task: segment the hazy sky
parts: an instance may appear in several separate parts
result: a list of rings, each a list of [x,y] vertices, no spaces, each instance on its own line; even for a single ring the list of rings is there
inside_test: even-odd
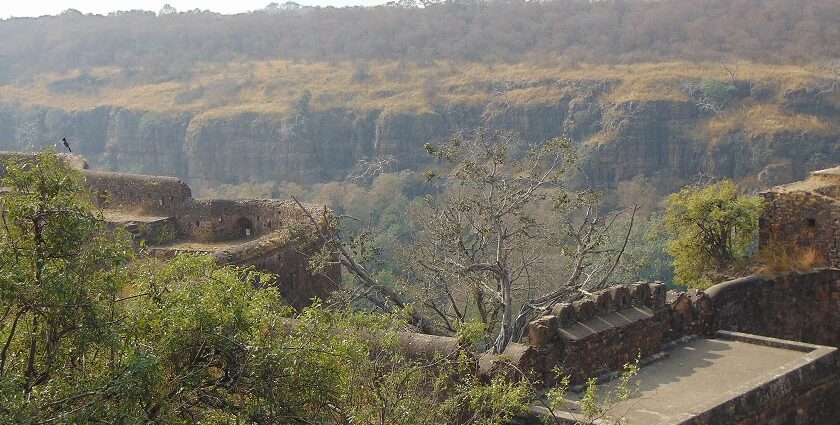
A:
[[[262,8],[272,2],[283,3],[287,0],[120,0],[0,0],[0,18],[51,15],[58,14],[67,9],[76,9],[84,13],[106,14],[112,11],[138,9],[158,11],[164,4],[169,3],[179,11],[191,10],[196,8],[223,13],[232,13],[243,12]],[[297,3],[304,5],[321,6],[332,5],[336,6],[359,5],[372,5],[384,3],[388,0],[297,0]]]

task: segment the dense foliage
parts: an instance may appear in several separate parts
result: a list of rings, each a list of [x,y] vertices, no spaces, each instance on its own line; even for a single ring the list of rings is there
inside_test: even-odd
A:
[[[703,187],[689,186],[677,193],[670,195],[667,201],[668,206],[664,218],[664,223],[672,238],[667,249],[674,258],[675,276],[677,283],[693,287],[705,288],[726,279],[726,268],[736,266],[747,255],[747,251],[757,238],[758,220],[764,207],[760,197],[741,194],[735,184],[727,179],[714,184]]]
[[[442,2],[430,1],[420,8],[411,0],[370,8],[310,8],[292,3],[229,17],[207,12],[161,13],[139,11],[117,12],[109,16],[86,16],[70,9],[58,17],[8,19],[0,23],[0,76],[14,78],[71,68],[116,65],[126,68],[137,76],[186,75],[197,61],[226,62],[243,58],[289,58],[307,60],[396,60],[420,62],[442,59],[494,62],[565,56],[574,60],[615,63],[634,61],[715,59],[725,55],[760,61],[813,61],[840,55],[837,44],[840,5],[834,0],[729,0],[587,1],[583,0],[523,1],[483,1],[459,0]]]
[[[2,197],[3,223],[0,240],[0,416],[2,423],[100,422],[115,423],[157,422],[162,423],[354,423],[373,424],[502,423],[525,408],[534,393],[526,381],[492,380],[486,384],[478,380],[475,363],[467,350],[432,359],[413,359],[403,354],[396,336],[401,323],[391,317],[312,307],[293,319],[275,289],[254,290],[259,273],[249,269],[217,266],[209,257],[181,256],[168,263],[133,259],[132,248],[125,236],[106,231],[100,215],[92,210],[78,174],[49,154],[41,154],[36,161],[11,163],[1,184],[9,189]]]

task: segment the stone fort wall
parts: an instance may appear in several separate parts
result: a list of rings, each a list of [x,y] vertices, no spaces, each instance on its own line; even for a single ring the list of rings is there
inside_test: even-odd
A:
[[[312,297],[324,299],[339,286],[340,272],[338,267],[328,268],[324,274],[312,274],[308,268],[308,256],[319,249],[318,243],[304,248],[292,242],[290,225],[309,225],[308,219],[294,202],[271,199],[194,199],[188,186],[176,178],[83,171],[87,184],[97,201],[103,208],[153,216],[170,217],[174,223],[175,241],[194,244],[229,243],[227,247],[212,253],[220,264],[250,265],[278,276],[276,284],[284,298],[294,307],[299,308],[309,304]],[[317,217],[321,211],[310,205],[304,206]],[[176,248],[161,256],[174,255]]]
[[[526,344],[513,344],[508,355],[523,367],[537,371],[546,383],[552,384],[553,367],[560,365],[571,375],[573,383],[582,383],[586,378],[603,374],[618,369],[638,356],[645,358],[657,355],[670,342],[692,336],[710,336],[720,330],[733,331],[827,346],[840,346],[840,269],[825,268],[803,273],[793,273],[777,276],[752,276],[719,284],[705,291],[692,290],[687,292],[665,291],[665,286],[658,283],[640,283],[609,288],[595,293],[594,299],[558,304],[551,313],[530,323]]]
[[[767,344],[781,344],[780,348],[798,349],[784,346],[786,340],[837,347],[840,343],[840,269],[824,268],[802,273],[793,273],[777,276],[752,276],[719,284],[705,291],[665,291],[664,285],[643,283],[613,287],[594,293],[594,298],[558,305],[547,315],[529,323],[527,340],[520,344],[511,344],[501,356],[484,355],[480,362],[484,374],[501,373],[507,360],[513,362],[519,370],[531,371],[540,382],[547,386],[555,385],[554,369],[559,366],[571,379],[572,386],[584,384],[588,377],[605,377],[640,356],[642,365],[654,362],[666,355],[670,348],[696,337],[720,337],[720,331],[734,331],[772,338]],[[791,374],[780,375],[770,382],[739,395],[730,401],[695,417],[689,423],[703,424],[722,423],[756,424],[767,423],[831,423],[840,415],[840,357],[835,352],[820,358]],[[524,423],[540,423],[536,419]]]
[[[175,217],[177,237],[197,242],[221,242],[262,237],[285,227],[288,223],[305,219],[293,202],[270,199],[195,199],[191,197],[191,189],[182,181],[176,178],[159,176],[147,176],[108,172],[82,170],[85,181],[94,198],[94,202],[103,208],[141,215]]]
[[[795,244],[806,249],[813,248],[822,256],[826,263],[835,267],[840,267],[840,250],[836,241],[840,241],[840,226],[835,225],[840,222],[840,207],[837,200],[815,192],[766,192],[762,194],[765,201],[765,212],[760,223],[760,242],[762,246],[774,242]]]
[[[166,216],[176,214],[185,208],[192,199],[190,188],[178,178],[159,176],[148,176],[99,171],[82,170],[85,181],[94,198],[95,203],[103,207],[127,211],[142,214]]]
[[[760,221],[759,243],[763,246],[772,243],[792,244],[807,249],[812,249],[823,258],[826,264],[835,267],[840,267],[840,202],[840,168],[835,168],[813,172],[808,180],[774,188],[761,194],[765,201],[765,211]]]
[[[278,285],[283,296],[293,307],[300,308],[308,304],[312,297],[326,298],[337,286],[340,279],[340,268],[330,267],[322,275],[309,272],[307,257],[321,248],[317,240],[305,247],[293,242],[291,227],[311,224],[300,209],[294,202],[271,199],[193,199],[190,187],[176,177],[150,176],[89,170],[83,157],[71,154],[58,154],[66,163],[80,170],[95,204],[103,209],[110,226],[134,226],[135,238],[145,240],[150,252],[159,257],[170,257],[180,252],[199,252],[212,253],[219,263],[252,266],[277,276],[277,281],[265,283]],[[0,165],[11,159],[34,159],[34,154],[9,152],[0,152]],[[303,205],[316,217],[323,216],[323,210],[311,205]]]

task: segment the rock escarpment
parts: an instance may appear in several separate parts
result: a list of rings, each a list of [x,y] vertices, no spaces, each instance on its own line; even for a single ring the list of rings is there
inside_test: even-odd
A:
[[[542,82],[557,85],[562,89],[554,101],[532,105],[510,102],[500,95],[488,105],[444,104],[422,112],[360,111],[348,107],[284,114],[245,112],[222,115],[150,112],[112,107],[99,107],[78,112],[44,107],[24,107],[6,104],[0,107],[0,149],[26,150],[67,137],[79,153],[85,155],[95,169],[175,176],[183,179],[198,190],[222,184],[267,181],[313,182],[343,179],[360,158],[393,155],[398,169],[418,169],[431,162],[423,147],[426,142],[444,140],[457,130],[481,125],[519,131],[526,141],[533,142],[566,135],[583,145],[582,171],[592,185],[611,186],[639,175],[686,181],[700,173],[749,180],[759,187],[788,182],[803,177],[807,172],[840,161],[840,141],[836,135],[791,128],[756,134],[736,127],[724,132],[712,144],[701,128],[715,116],[690,101],[659,100],[612,103],[603,100],[613,81]],[[787,93],[773,106],[792,114],[807,114],[835,123],[840,112],[822,93],[805,91]],[[739,102],[761,102],[766,95],[754,90],[743,95]]]

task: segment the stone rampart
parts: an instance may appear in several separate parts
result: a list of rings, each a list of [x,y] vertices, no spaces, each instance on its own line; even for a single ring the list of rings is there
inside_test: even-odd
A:
[[[295,308],[301,308],[310,304],[312,298],[316,297],[322,300],[327,299],[331,292],[338,289],[339,283],[340,270],[338,264],[327,267],[324,273],[314,275],[308,268],[308,256],[316,253],[305,251],[317,249],[317,246],[303,247],[290,241],[289,232],[285,230],[281,230],[255,240],[213,253],[214,257],[219,264],[228,265],[250,265],[262,270],[276,275],[276,281],[264,283],[277,286],[284,299]]]
[[[155,215],[174,215],[184,208],[191,199],[191,190],[184,182],[176,178],[160,176],[149,176],[88,170],[83,172],[86,184],[91,192],[95,202],[101,207]]]
[[[770,337],[831,346],[840,345],[840,270],[826,268],[803,273],[794,273],[778,276],[753,276],[719,284],[705,291],[692,290],[687,292],[665,291],[665,285],[641,283],[610,288],[594,293],[592,298],[556,306],[551,313],[530,323],[526,344],[513,344],[502,356],[513,361],[521,368],[533,370],[549,386],[553,381],[553,369],[559,365],[571,377],[573,383],[581,383],[587,378],[614,371],[638,357],[643,359],[657,356],[669,342],[696,335],[709,336],[720,330],[743,332]]]
[[[540,362],[537,369],[545,382],[553,381],[553,367],[562,365],[564,372],[570,374],[573,383],[580,383],[588,377],[603,374],[616,369],[640,355],[646,357],[658,353],[667,334],[668,312],[665,303],[665,287],[661,284],[641,284],[618,286],[595,293],[594,298],[557,305],[550,314],[529,324],[529,346],[537,351]]]
[[[796,245],[806,249],[814,249],[827,264],[836,267],[840,266],[840,248],[837,243],[840,239],[840,226],[835,225],[840,221],[840,201],[817,191],[776,192],[770,191],[762,194],[765,201],[765,211],[760,223],[760,246],[775,242],[790,245]],[[829,188],[823,188],[822,192],[829,192]]]
[[[216,199],[196,199],[187,204],[183,205],[177,216],[180,234],[192,240],[204,242],[214,242],[258,238],[284,228],[291,222],[299,221],[305,219],[295,204],[291,202],[271,199],[238,200]]]
[[[773,277],[753,276],[722,283],[706,290],[711,304],[709,314],[710,321],[709,328],[743,332],[783,339],[830,346],[840,346],[840,270],[826,268],[804,273],[792,273]]]
[[[605,404],[607,420],[597,420],[593,423],[666,424],[699,425],[724,424],[754,425],[761,424],[834,424],[840,412],[840,353],[836,348],[727,331],[718,331],[706,338],[686,340],[674,345],[657,360],[658,364],[641,368],[638,376],[640,387],[632,391],[628,400]],[[580,394],[571,394],[565,409],[551,413],[544,405],[536,404],[529,414],[514,422],[521,425],[589,423],[580,411]],[[610,388],[610,383],[601,383]]]
[[[730,398],[726,402],[715,405],[699,406],[698,412],[682,423],[689,425],[730,424],[746,425],[769,424],[821,424],[836,423],[840,408],[837,402],[840,398],[840,355],[836,348],[798,343],[739,333],[720,331],[715,336],[788,350],[804,352],[803,357],[792,362],[785,367],[755,379],[761,383],[744,392],[728,394]]]
[[[840,167],[813,172],[808,180],[774,188],[761,194],[765,201],[765,211],[760,221],[759,242],[761,246],[777,243],[787,246],[795,246],[812,250],[829,266],[840,267],[840,196]]]
[[[172,177],[141,175],[88,170],[84,157],[70,154],[58,154],[63,161],[80,170],[94,203],[102,208],[104,219],[110,228],[124,228],[133,234],[138,247],[142,244],[148,252],[158,257],[168,258],[180,252],[211,253],[219,263],[252,266],[277,276],[276,281],[263,283],[278,285],[284,298],[294,307],[299,308],[309,304],[312,297],[324,299],[336,288],[340,279],[339,267],[328,267],[324,273],[312,273],[308,267],[308,255],[313,254],[320,249],[320,241],[313,241],[305,247],[293,242],[290,233],[292,224],[309,225],[309,220],[294,202],[271,199],[193,199],[189,186],[179,179]],[[32,153],[0,152],[0,166],[10,159],[31,160],[37,157]],[[314,215],[321,216],[314,206],[304,205]]]

